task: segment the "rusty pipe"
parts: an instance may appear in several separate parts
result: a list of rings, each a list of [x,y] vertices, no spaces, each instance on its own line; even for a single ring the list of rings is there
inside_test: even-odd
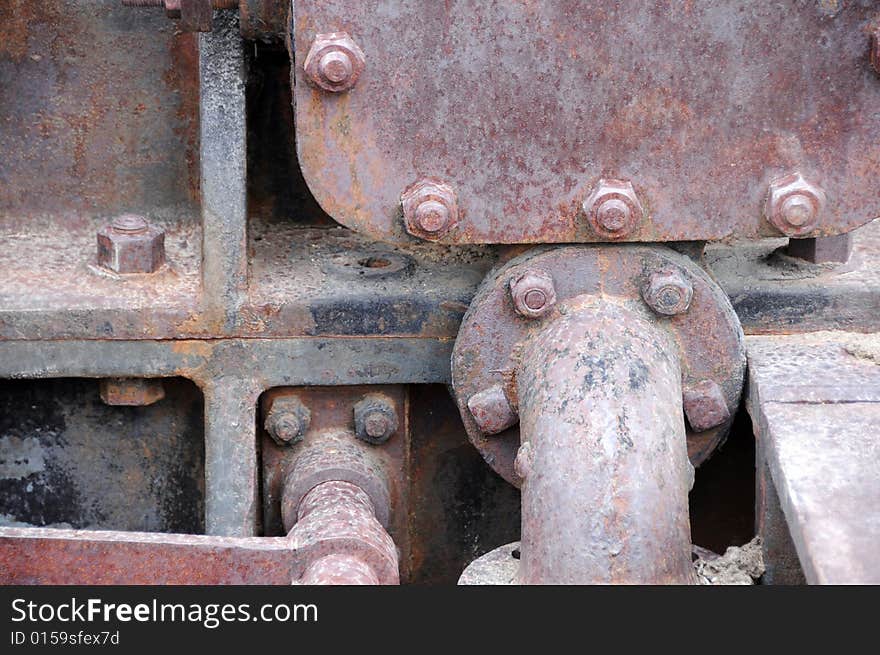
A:
[[[691,561],[688,498],[693,472],[687,456],[678,355],[670,336],[648,316],[600,298],[573,305],[534,334],[525,345],[517,378],[521,444],[515,465],[522,479],[522,532],[520,581],[526,584],[580,584],[613,583],[655,584],[695,582]]]
[[[398,549],[379,518],[388,515],[388,497],[387,482],[350,432],[320,434],[316,444],[303,451],[286,477],[281,498],[285,527],[303,566],[297,582],[301,584],[340,585],[399,584]]]

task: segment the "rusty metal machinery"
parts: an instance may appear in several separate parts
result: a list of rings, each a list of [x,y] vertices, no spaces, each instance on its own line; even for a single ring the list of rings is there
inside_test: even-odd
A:
[[[880,581],[880,477],[874,464],[880,420],[880,220],[880,9],[874,2],[503,2],[400,0],[131,0],[84,2],[0,0],[0,583],[273,584],[527,584]],[[759,563],[742,569],[722,551],[751,539]]]

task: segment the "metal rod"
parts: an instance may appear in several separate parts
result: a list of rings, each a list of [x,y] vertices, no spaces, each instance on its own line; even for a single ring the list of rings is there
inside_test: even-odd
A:
[[[524,479],[522,490],[521,582],[528,584],[653,583],[691,583],[695,581],[691,563],[688,494],[693,472],[687,457],[679,362],[670,337],[650,320],[607,300],[600,300],[555,318],[526,344],[517,381],[522,444],[517,460],[517,470]]]

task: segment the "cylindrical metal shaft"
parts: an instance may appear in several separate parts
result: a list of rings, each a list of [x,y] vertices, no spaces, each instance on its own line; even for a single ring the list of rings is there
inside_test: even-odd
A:
[[[688,500],[692,471],[687,455],[682,404],[680,364],[668,334],[647,319],[607,300],[598,299],[553,319],[526,343],[517,380],[522,445],[517,460],[517,469],[522,478],[522,510],[521,581],[526,584],[657,583],[690,583],[695,581],[691,563]]]

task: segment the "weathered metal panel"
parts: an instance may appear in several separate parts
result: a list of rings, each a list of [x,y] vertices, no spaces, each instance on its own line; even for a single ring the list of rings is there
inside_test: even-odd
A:
[[[880,214],[880,162],[878,158],[880,82],[869,61],[869,36],[877,10],[871,3],[659,0],[602,2],[424,2],[420,0],[296,0],[293,44],[298,155],[307,183],[324,209],[342,224],[380,239],[406,240],[399,199],[406,188],[426,175],[444,181],[456,192],[460,223],[439,240],[452,243],[572,242],[606,240],[591,230],[579,207],[602,177],[631,181],[648,217],[621,239],[634,241],[709,240],[779,234],[762,216],[771,181],[797,170],[824,190],[828,200],[819,225],[803,237],[849,231]],[[309,82],[303,67],[315,35],[346,31],[364,53],[366,65],[354,88],[333,94]]]

